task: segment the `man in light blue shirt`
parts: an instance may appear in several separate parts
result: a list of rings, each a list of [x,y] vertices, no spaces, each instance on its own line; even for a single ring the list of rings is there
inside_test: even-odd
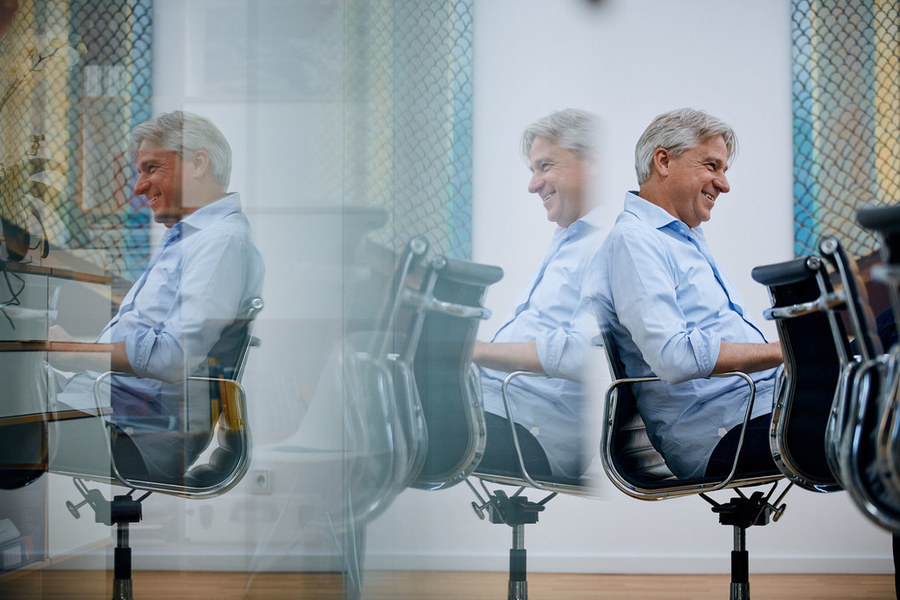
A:
[[[657,375],[663,382],[643,384],[636,391],[639,412],[645,420],[652,443],[664,456],[670,469],[681,479],[729,473],[749,396],[749,385],[738,377],[706,378],[712,374],[738,370],[750,373],[757,386],[752,425],[744,444],[739,471],[748,472],[774,469],[767,439],[774,390],[775,368],[783,361],[779,343],[769,343],[748,316],[736,288],[712,256],[700,225],[708,220],[717,198],[731,189],[725,175],[738,143],[730,126],[700,111],[684,109],[662,114],[651,123],[638,142],[635,153],[640,191],[626,194],[625,207],[605,241],[592,274],[598,287],[595,307],[600,325],[612,334],[629,377]]]
[[[261,292],[264,273],[263,260],[251,240],[249,224],[236,193],[227,193],[231,167],[231,149],[221,132],[205,118],[180,111],[164,114],[135,128],[133,139],[139,175],[134,192],[147,198],[156,221],[168,227],[162,243],[149,265],[121,302],[118,312],[99,335],[98,343],[110,344],[111,369],[138,377],[114,377],[110,387],[111,419],[126,435],[138,454],[116,462],[135,475],[177,479],[196,458],[208,441],[209,401],[185,402],[185,378],[194,375],[206,375],[211,350],[233,342],[222,338],[226,329]],[[92,406],[93,380],[97,373],[70,373],[55,371],[59,402],[83,408]],[[89,446],[90,434],[85,433],[74,446],[61,446],[54,461],[59,469]],[[57,428],[62,438],[69,438],[78,425]],[[55,340],[65,338],[65,332],[54,331]]]
[[[583,367],[591,338],[597,333],[596,322],[584,302],[581,288],[584,272],[602,242],[598,211],[592,207],[588,184],[594,156],[594,118],[583,111],[568,109],[551,114],[529,127],[522,137],[523,153],[532,173],[528,191],[540,196],[549,220],[558,225],[542,263],[521,291],[514,308],[490,342],[476,342],[472,358],[481,368],[482,389],[488,426],[487,445],[479,471],[519,471],[501,391],[502,381],[510,371],[523,370],[543,374],[548,377],[521,377],[512,381],[509,391],[512,412],[529,474],[573,478],[580,476],[588,465],[584,410]]]

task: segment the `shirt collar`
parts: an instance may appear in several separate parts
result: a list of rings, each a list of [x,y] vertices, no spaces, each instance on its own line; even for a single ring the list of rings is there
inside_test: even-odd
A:
[[[601,211],[599,207],[597,207],[588,212],[588,213],[565,228],[559,227],[560,232],[568,232],[575,233],[587,228],[596,229],[600,229],[602,225],[601,216]]]
[[[637,191],[630,191],[626,194],[625,203],[625,211],[633,214],[640,220],[646,223],[656,229],[662,229],[668,227],[687,235],[691,235],[691,229],[685,224],[660,207],[645,199],[639,197]]]
[[[225,196],[205,206],[186,216],[180,223],[198,230],[208,226],[219,221],[226,216],[232,213],[239,212],[241,209],[240,197],[238,193],[230,193]]]

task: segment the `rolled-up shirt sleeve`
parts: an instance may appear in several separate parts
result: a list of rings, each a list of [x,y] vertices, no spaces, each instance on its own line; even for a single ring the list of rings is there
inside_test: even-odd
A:
[[[599,331],[591,306],[591,299],[583,296],[578,303],[569,321],[562,327],[547,330],[538,334],[536,341],[538,355],[541,365],[548,376],[562,378],[574,381],[584,381],[586,358],[591,340]]]
[[[678,271],[670,266],[670,258],[663,249],[635,230],[635,235],[620,235],[609,244],[610,286],[619,321],[630,333],[644,360],[657,376],[669,384],[673,384],[710,375],[716,363],[721,343],[720,337],[693,325],[679,304],[678,286],[688,283],[676,280]]]

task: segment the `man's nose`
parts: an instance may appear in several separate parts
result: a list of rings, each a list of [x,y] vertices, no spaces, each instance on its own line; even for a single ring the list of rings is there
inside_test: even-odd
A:
[[[730,185],[726,176],[723,172],[722,174],[718,176],[715,182],[716,187],[719,189],[720,193],[726,193],[730,191]]]
[[[534,173],[531,178],[529,182],[528,189],[529,193],[537,193],[541,188],[543,184],[542,178],[541,178],[539,173]]]
[[[145,175],[140,175],[134,187],[134,195],[144,195],[148,187],[148,184],[144,176]]]

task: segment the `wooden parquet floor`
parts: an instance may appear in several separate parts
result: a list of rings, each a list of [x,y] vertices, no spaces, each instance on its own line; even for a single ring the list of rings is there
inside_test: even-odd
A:
[[[254,600],[287,599],[339,600],[344,598],[342,577],[338,574],[317,573],[137,572],[134,576],[134,596],[139,600]],[[726,600],[729,592],[729,577],[725,575],[628,575],[536,573],[529,575],[529,599],[537,600]],[[366,576],[363,598],[367,600],[504,600],[507,596],[506,574],[495,572],[368,572]],[[892,600],[896,599],[893,575],[799,574],[781,575],[759,574],[750,576],[753,600]],[[92,571],[34,570],[0,579],[0,598],[12,600],[108,600],[111,595],[111,574]]]

